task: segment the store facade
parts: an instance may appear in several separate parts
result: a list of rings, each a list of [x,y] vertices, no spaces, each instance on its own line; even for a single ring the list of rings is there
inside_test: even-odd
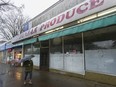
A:
[[[29,56],[29,55],[33,54],[36,56],[31,60],[33,60],[34,66],[35,68],[39,69],[39,59],[40,53],[39,55],[40,50],[39,49],[39,45],[35,42],[37,42],[37,38],[29,38],[31,39],[27,39],[16,43],[13,43],[14,53],[14,60],[16,56],[17,58],[16,59],[20,60],[21,59],[25,57],[25,56]]]
[[[38,45],[39,44],[35,45],[37,43],[32,43],[34,44],[28,44],[23,46],[24,52],[24,57],[27,56],[31,55],[32,54],[36,57],[32,58],[34,64],[34,68],[39,69],[40,61],[39,63],[40,59],[40,50]]]
[[[115,5],[116,1],[102,0],[97,1],[93,0],[87,0],[82,3],[74,7],[69,10],[64,12],[53,18],[29,30],[14,38],[13,38],[12,42],[14,43],[15,42],[25,40],[23,41],[27,42],[26,40],[30,37],[34,37],[38,40],[36,41],[31,43],[25,44],[23,44],[23,50],[24,55],[27,55],[32,54],[36,55],[36,58],[33,58],[34,63],[38,66],[40,70],[45,70],[59,73],[66,74],[74,76],[81,77],[86,79],[95,80],[99,82],[111,84],[116,85],[115,80],[116,82],[116,69],[115,71],[116,60],[115,56],[116,52],[116,12],[116,7]]]
[[[7,42],[1,45],[0,48],[0,62],[3,63],[9,63],[13,58],[13,51],[12,46],[13,46],[10,41],[8,42]]]
[[[0,46],[0,63],[5,63],[6,62],[5,55],[6,51],[5,50],[5,44],[4,44]]]

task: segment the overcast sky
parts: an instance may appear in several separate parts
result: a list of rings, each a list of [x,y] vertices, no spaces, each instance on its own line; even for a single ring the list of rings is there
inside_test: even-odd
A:
[[[52,5],[59,0],[11,0],[11,2],[13,2],[16,6],[20,6],[24,4],[24,15],[29,16],[31,18],[32,18],[36,16],[40,13],[44,11],[46,9]]]

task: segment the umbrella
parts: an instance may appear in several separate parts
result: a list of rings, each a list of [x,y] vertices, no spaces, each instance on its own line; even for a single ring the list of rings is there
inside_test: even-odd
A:
[[[36,57],[34,55],[31,55],[27,56],[20,60],[19,63],[23,62],[27,60],[29,60],[34,57]]]

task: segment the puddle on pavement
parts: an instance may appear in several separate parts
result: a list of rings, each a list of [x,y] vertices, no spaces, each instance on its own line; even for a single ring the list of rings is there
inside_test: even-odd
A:
[[[15,74],[17,80],[21,80],[22,74],[18,72],[16,72],[16,76]]]

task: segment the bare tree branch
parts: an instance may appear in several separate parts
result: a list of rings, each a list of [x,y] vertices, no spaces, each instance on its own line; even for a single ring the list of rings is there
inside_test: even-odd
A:
[[[12,39],[13,37],[23,32],[22,25],[28,21],[28,18],[23,16],[22,11],[22,10],[24,6],[18,7],[14,5],[14,4],[10,2],[10,0],[5,1],[7,0],[0,0],[0,16],[1,14],[0,19],[0,38],[2,38],[7,41],[8,40]]]
[[[22,11],[20,10],[12,10],[4,14],[0,17],[0,33],[3,33],[1,34],[0,35],[1,36],[5,39],[8,40],[9,40],[13,38],[15,36],[22,33],[23,31],[22,25],[28,21],[28,18],[23,16]]]

